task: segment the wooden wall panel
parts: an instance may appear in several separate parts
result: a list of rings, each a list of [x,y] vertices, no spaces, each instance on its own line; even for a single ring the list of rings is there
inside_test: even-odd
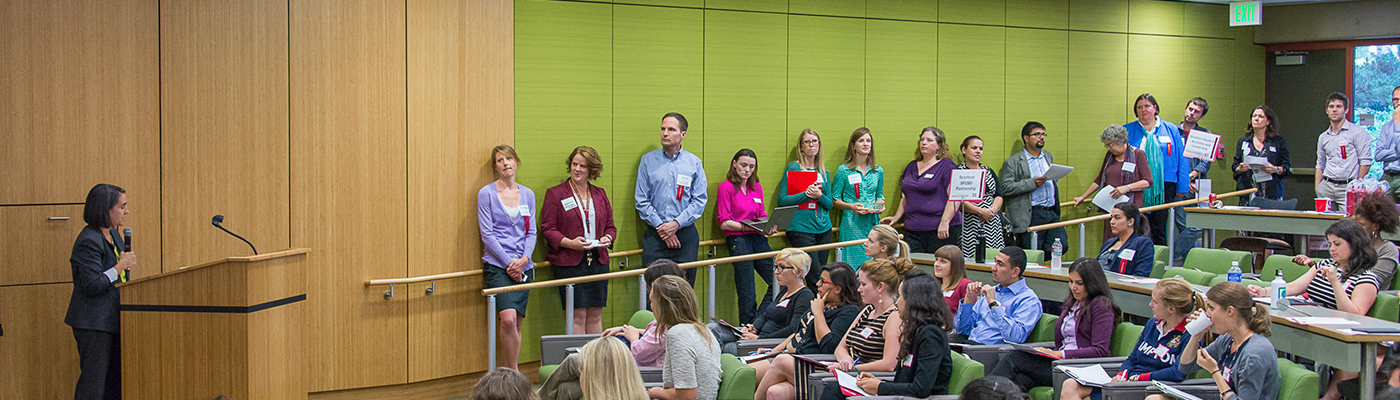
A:
[[[363,286],[367,279],[404,277],[407,271],[406,101],[405,97],[406,5],[401,1],[296,0],[290,4],[291,153],[291,245],[313,249],[308,259],[308,328],[310,391],[375,386],[407,382],[407,300],[401,297],[386,301],[382,296],[383,288]]]
[[[0,287],[0,322],[5,325],[5,335],[0,338],[0,389],[0,397],[18,399],[52,399],[71,398],[79,373],[79,359],[71,328],[63,322],[73,287],[70,283]]]
[[[408,275],[415,276],[480,269],[482,252],[475,205],[476,190],[492,181],[489,152],[496,144],[513,142],[514,10],[511,0],[454,1],[450,0],[413,0],[408,2],[408,188]],[[480,276],[437,282],[435,295],[424,296],[425,283],[406,287],[409,301],[408,380],[414,382],[485,370],[487,353],[478,350],[487,339],[484,327],[485,307]],[[536,188],[537,196],[543,196],[543,188]]]
[[[166,271],[235,255],[251,255],[247,245],[209,225],[211,216],[218,214],[226,215],[225,227],[251,240],[263,253],[285,249],[289,246],[287,2],[274,0],[236,1],[174,0],[161,4],[161,125],[162,205]]]
[[[30,1],[0,2],[0,74],[0,129],[6,141],[0,152],[6,167],[0,170],[0,205],[82,203],[89,189],[97,183],[112,183],[127,189],[131,211],[127,223],[140,239],[135,240],[141,264],[133,271],[134,277],[160,272],[159,122],[157,1]]]
[[[85,225],[82,215],[83,205],[58,205],[54,206],[30,206],[0,207],[0,227],[6,227],[0,235],[0,260],[8,260],[0,265],[0,285],[12,285],[46,283],[63,283],[72,281],[71,266],[69,260],[75,239]]]

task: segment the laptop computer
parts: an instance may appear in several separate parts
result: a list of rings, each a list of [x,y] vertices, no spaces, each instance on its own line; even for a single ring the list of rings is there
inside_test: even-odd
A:
[[[776,226],[778,231],[786,231],[793,217],[800,206],[794,205],[795,206],[779,207],[770,212],[768,218],[756,218],[746,219],[739,222],[758,231],[766,234],[770,228]]]

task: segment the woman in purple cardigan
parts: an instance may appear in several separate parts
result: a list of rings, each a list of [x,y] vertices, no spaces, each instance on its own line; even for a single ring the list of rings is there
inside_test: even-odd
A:
[[[1064,300],[1058,326],[1055,335],[1055,349],[1036,348],[1042,355],[1017,351],[1009,353],[998,362],[991,375],[1006,377],[1017,383],[1024,392],[1037,386],[1052,386],[1051,362],[1057,359],[1109,357],[1109,344],[1115,327],[1121,320],[1121,311],[1113,302],[1109,286],[1103,271],[1095,259],[1085,257],[1077,260],[1071,265],[1069,272],[1069,296]]]
[[[516,171],[520,161],[514,149],[508,145],[498,145],[491,151],[496,180],[479,190],[477,198],[478,218],[480,233],[484,245],[483,258],[483,273],[486,285],[492,288],[530,282],[534,278],[533,263],[530,258],[535,246],[538,230],[532,227],[535,199],[532,189],[516,183]],[[501,366],[513,369],[518,368],[518,356],[521,340],[520,328],[528,300],[528,291],[518,291],[496,295],[496,308],[498,319],[497,334],[502,345],[500,353]]]

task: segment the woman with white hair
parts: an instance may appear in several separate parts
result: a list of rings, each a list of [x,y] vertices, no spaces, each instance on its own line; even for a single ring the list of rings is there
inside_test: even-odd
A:
[[[753,324],[744,326],[741,339],[778,338],[785,338],[796,332],[803,322],[802,317],[810,311],[810,305],[815,296],[811,289],[805,285],[805,278],[811,265],[811,258],[807,253],[799,249],[790,247],[782,250],[774,258],[776,284],[782,288],[777,298],[755,318]]]
[[[1111,197],[1117,199],[1126,196],[1136,207],[1144,207],[1144,190],[1153,184],[1153,176],[1148,164],[1148,158],[1144,151],[1129,144],[1127,129],[1117,124],[1108,126],[1101,135],[1101,141],[1107,150],[1098,175],[1082,196],[1074,198],[1075,207],[1094,196],[1100,187],[1112,187]],[[1105,220],[1104,240],[1114,236],[1108,226],[1108,220]]]

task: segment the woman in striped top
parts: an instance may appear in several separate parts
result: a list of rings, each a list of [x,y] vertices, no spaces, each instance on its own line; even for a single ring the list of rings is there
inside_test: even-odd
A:
[[[1329,252],[1332,258],[1323,260],[1313,260],[1301,254],[1292,260],[1298,264],[1312,267],[1309,271],[1286,285],[1289,296],[1304,294],[1311,300],[1325,307],[1358,315],[1367,314],[1376,297],[1381,280],[1373,270],[1377,257],[1368,233],[1355,220],[1345,219],[1332,224],[1325,232],[1330,246]],[[1267,288],[1251,288],[1251,294],[1261,297],[1268,297]]]

